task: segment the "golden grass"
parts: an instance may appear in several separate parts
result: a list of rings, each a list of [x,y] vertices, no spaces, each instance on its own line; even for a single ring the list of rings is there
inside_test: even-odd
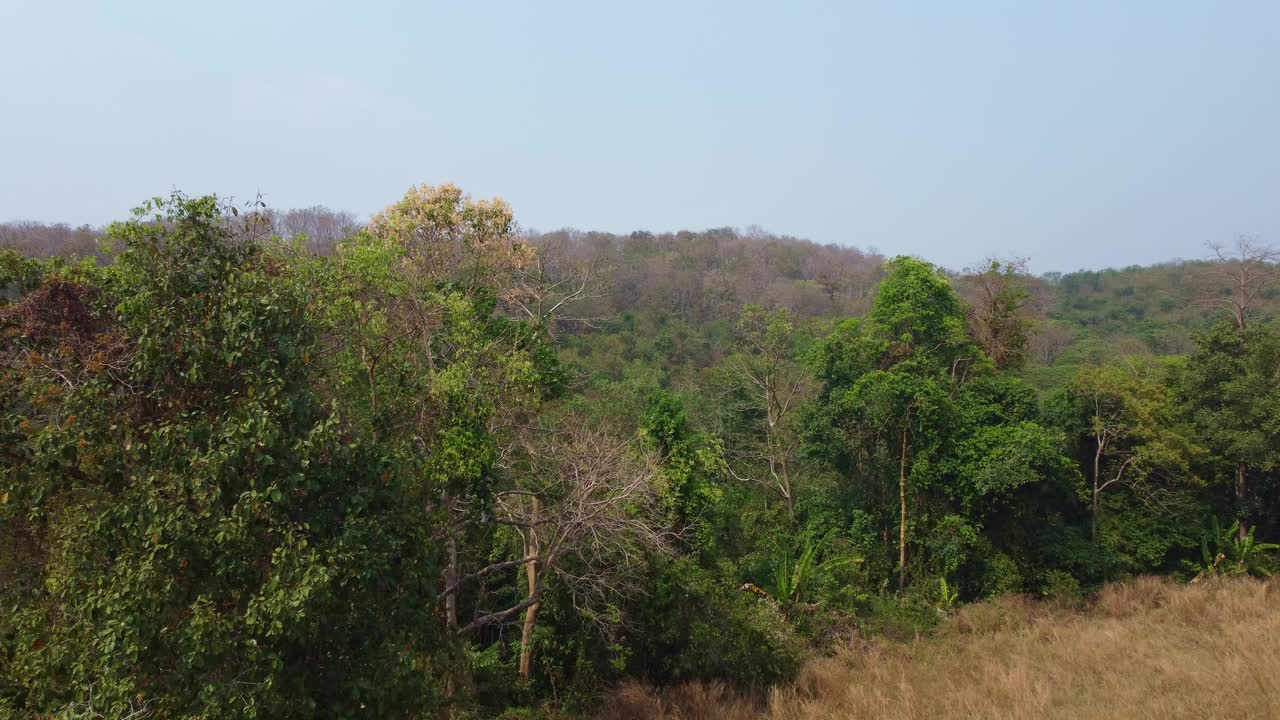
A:
[[[635,685],[621,688],[601,710],[600,718],[652,718],[656,720],[731,720],[1011,718],[1095,719],[1280,718],[1280,584],[1241,579],[1189,585],[1147,578],[1105,588],[1083,612],[1056,610],[1046,604],[1015,597],[964,607],[934,637],[907,643],[859,640],[831,657],[812,660],[792,685],[774,689],[766,700],[751,701],[717,685],[691,684],[657,693]]]

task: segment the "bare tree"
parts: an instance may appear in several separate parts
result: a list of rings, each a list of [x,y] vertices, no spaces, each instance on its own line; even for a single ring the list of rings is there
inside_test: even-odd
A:
[[[577,310],[592,301],[607,297],[611,290],[610,275],[612,268],[597,254],[585,257],[576,252],[565,234],[529,237],[529,242],[535,251],[533,260],[517,271],[512,291],[507,298],[516,315],[529,321],[555,339],[562,326],[585,328],[597,327],[604,318],[600,313],[582,313]]]
[[[1220,272],[1229,282],[1231,289],[1230,296],[1205,298],[1202,302],[1219,305],[1229,312],[1240,330],[1244,330],[1252,308],[1268,289],[1280,281],[1280,249],[1262,244],[1256,235],[1238,234],[1231,245],[1219,242],[1209,243],[1209,247],[1220,262]]]
[[[666,530],[656,486],[657,463],[652,456],[642,453],[635,442],[621,439],[605,430],[574,423],[548,431],[532,431],[523,443],[521,460],[515,469],[515,486],[495,493],[495,523],[512,527],[520,538],[519,558],[488,565],[456,581],[445,593],[452,593],[475,580],[510,569],[522,568],[526,581],[525,598],[509,607],[480,614],[458,632],[466,634],[494,624],[508,623],[523,614],[519,674],[527,679],[531,673],[532,639],[544,593],[552,580],[564,584],[577,607],[597,619],[605,606],[644,591],[639,581],[643,565],[653,553],[669,553],[674,537]]]
[[[105,258],[97,245],[103,230],[86,225],[74,228],[65,223],[48,224],[31,221],[0,222],[0,249],[11,249],[22,255],[30,257],[96,257],[100,260]]]
[[[794,360],[795,328],[786,310],[767,313],[757,306],[746,306],[738,325],[739,341],[746,352],[736,357],[732,367],[749,388],[749,410],[760,416],[763,423],[761,441],[745,453],[746,459],[762,463],[767,469],[769,479],[763,483],[782,498],[790,512],[794,513],[795,496],[791,463],[800,442],[799,435],[788,426],[788,419],[810,390],[808,373]]]
[[[335,211],[323,206],[317,205],[306,208],[298,208],[285,211],[274,211],[271,215],[272,226],[275,232],[287,239],[305,237],[305,247],[311,254],[324,255],[331,254],[337,243],[349,237],[359,229],[359,224],[354,214],[344,211]]]
[[[1020,368],[1025,362],[1029,345],[1029,337],[1033,322],[1025,307],[1030,296],[1027,286],[1027,260],[1020,258],[1003,261],[991,257],[977,268],[968,269],[966,279],[973,289],[968,316],[969,332],[998,369]]]
[[[1070,346],[1075,341],[1076,332],[1066,325],[1054,322],[1046,322],[1041,324],[1031,338],[1029,346],[1030,353],[1034,359],[1043,365],[1052,365]]]

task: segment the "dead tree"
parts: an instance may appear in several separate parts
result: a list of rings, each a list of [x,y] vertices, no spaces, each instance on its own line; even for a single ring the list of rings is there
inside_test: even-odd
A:
[[[529,243],[534,250],[533,259],[517,273],[512,291],[506,298],[516,317],[528,321],[555,339],[562,327],[581,328],[596,328],[604,318],[600,313],[590,313],[590,302],[607,297],[611,294],[610,268],[602,259],[576,257],[566,238],[559,236],[534,237]]]
[[[508,607],[481,613],[458,631],[462,635],[522,618],[519,675],[527,680],[532,668],[532,639],[544,595],[551,582],[561,583],[577,608],[592,618],[603,618],[606,606],[645,591],[640,582],[644,565],[652,555],[669,553],[674,537],[666,530],[655,482],[657,464],[651,456],[642,453],[635,442],[618,438],[606,430],[568,423],[550,431],[532,431],[521,448],[519,461],[511,468],[514,486],[494,493],[494,523],[512,528],[519,537],[519,557],[491,564],[458,579],[445,593],[452,593],[472,582],[504,571],[521,570],[525,581],[524,599]]]
[[[762,463],[767,470],[768,479],[762,483],[781,497],[790,512],[794,512],[795,496],[791,463],[799,444],[799,436],[788,427],[789,418],[809,392],[808,374],[793,359],[795,329],[786,311],[767,313],[757,306],[748,306],[744,310],[738,326],[740,343],[746,352],[736,358],[733,367],[748,389],[748,396],[752,399],[745,409],[759,415],[763,421],[762,434],[757,445],[746,451],[735,453],[750,461]]]
[[[1255,235],[1239,234],[1231,245],[1223,243],[1209,243],[1209,247],[1220,262],[1220,271],[1231,287],[1231,294],[1226,297],[1206,297],[1203,302],[1220,306],[1230,313],[1239,330],[1244,331],[1251,310],[1266,291],[1280,280],[1280,251],[1274,247],[1261,244]]]

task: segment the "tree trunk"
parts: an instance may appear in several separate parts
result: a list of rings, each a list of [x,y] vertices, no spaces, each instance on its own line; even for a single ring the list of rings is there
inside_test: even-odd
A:
[[[524,681],[529,681],[531,673],[532,650],[531,646],[532,637],[540,607],[540,602],[532,604],[526,609],[521,631],[519,669],[519,677]],[[534,582],[536,573],[534,569],[535,563],[531,563],[527,566],[530,577],[530,582]]]
[[[1095,488],[1092,493],[1091,518],[1091,539],[1096,542],[1098,535],[1098,527],[1100,511],[1100,492]]]
[[[790,517],[795,518],[795,502],[792,491],[786,459],[783,457],[780,462],[780,467],[785,496],[785,500]]]
[[[1236,486],[1235,490],[1237,507],[1237,512],[1239,520],[1238,539],[1243,540],[1247,535],[1247,522],[1245,516],[1245,506],[1247,491],[1246,475],[1247,467],[1243,462],[1236,465]]]
[[[1091,539],[1096,542],[1098,535],[1098,528],[1100,513],[1100,464],[1106,441],[1099,438],[1096,442],[1095,456],[1093,464],[1091,516]]]
[[[453,509],[451,498],[447,495],[443,498],[446,509],[446,518],[449,526],[447,544],[447,561],[445,585],[449,590],[445,598],[446,624],[449,631],[457,630],[457,597],[459,576],[457,541],[453,527]]]
[[[521,680],[526,682],[530,679],[532,655],[532,637],[541,603],[535,601],[526,608],[521,630],[520,651],[518,673]],[[540,570],[538,560],[532,560],[525,565],[528,597],[532,598],[537,591],[539,580],[538,574]],[[539,550],[536,530],[531,526],[522,535],[525,544],[524,557],[535,557]],[[531,517],[536,521],[539,516],[539,500],[535,497],[530,498],[532,510]]]
[[[900,503],[899,557],[898,580],[898,588],[900,592],[905,588],[906,536],[907,512],[906,489],[906,472],[908,429],[904,427],[902,434],[899,487]]]

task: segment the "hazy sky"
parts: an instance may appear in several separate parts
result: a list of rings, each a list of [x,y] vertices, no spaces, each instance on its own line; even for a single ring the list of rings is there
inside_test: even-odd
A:
[[[142,199],[172,189],[250,197],[260,189],[274,208],[322,204],[366,215],[395,200],[413,183],[453,181],[474,195],[505,197],[525,227],[547,230],[565,226],[621,232],[753,225],[817,240],[912,254],[958,268],[992,253],[1030,256],[1038,272],[1203,256],[1203,244],[1247,230],[1280,244],[1280,2],[1136,0],[1004,2],[511,2],[80,2],[0,0],[0,218],[100,223],[123,216]]]

